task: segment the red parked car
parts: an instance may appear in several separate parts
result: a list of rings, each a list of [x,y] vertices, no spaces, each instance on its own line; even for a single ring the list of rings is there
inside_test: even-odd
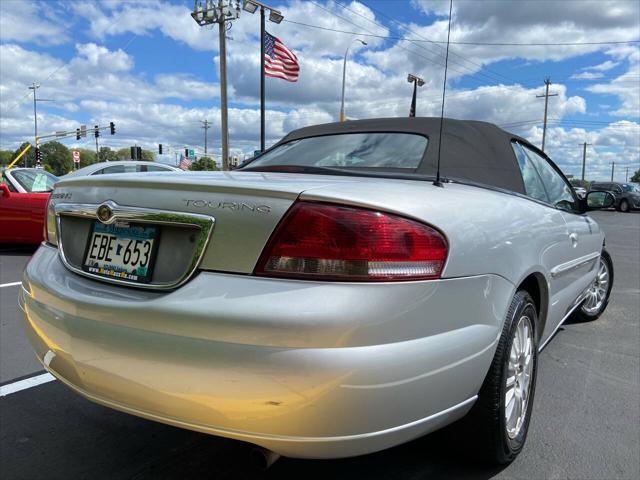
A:
[[[43,239],[43,232],[47,201],[51,191],[58,178],[43,169],[27,168],[15,168],[3,171],[0,183],[0,244],[6,243],[21,244],[39,244]]]

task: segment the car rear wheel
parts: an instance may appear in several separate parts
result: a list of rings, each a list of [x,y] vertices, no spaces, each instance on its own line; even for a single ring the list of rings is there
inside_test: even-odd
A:
[[[516,293],[511,304],[493,361],[479,393],[478,399],[465,421],[467,425],[467,432],[473,437],[474,443],[473,448],[485,460],[502,464],[511,462],[520,452],[524,446],[531,417],[536,381],[538,344],[537,337],[538,318],[534,302],[528,292],[521,290]]]
[[[620,204],[619,208],[621,212],[625,213],[629,212],[630,208],[629,207],[629,202],[628,204],[627,200],[622,200],[620,203]]]
[[[593,282],[589,288],[585,299],[579,308],[577,308],[572,316],[575,320],[582,321],[593,321],[600,317],[605,310],[608,304],[613,283],[614,274],[612,261],[610,256],[607,251],[603,249],[600,257],[597,274]]]

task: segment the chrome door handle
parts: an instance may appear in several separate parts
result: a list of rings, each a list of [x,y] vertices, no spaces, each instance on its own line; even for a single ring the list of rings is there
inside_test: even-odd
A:
[[[573,248],[577,247],[578,243],[578,236],[576,233],[573,233],[569,234],[569,239],[571,240],[572,246]]]

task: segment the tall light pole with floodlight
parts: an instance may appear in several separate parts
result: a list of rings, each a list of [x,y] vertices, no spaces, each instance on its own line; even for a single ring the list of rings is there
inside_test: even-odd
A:
[[[340,122],[346,121],[345,108],[344,109],[345,97],[345,93],[346,71],[346,66],[348,54],[351,46],[355,41],[359,42],[366,47],[367,43],[361,39],[355,38],[357,39],[353,39],[346,49],[343,62],[342,90],[341,99]]]
[[[260,147],[261,152],[265,150],[265,74],[264,70],[265,44],[265,10],[269,10],[269,20],[277,24],[281,23],[284,17],[280,11],[258,1],[254,0],[244,0],[243,9],[252,14],[259,8],[260,10],[261,27],[260,34],[261,51],[260,68],[261,72],[260,77],[260,98],[261,120]]]
[[[412,100],[410,110],[409,117],[416,117],[416,107],[417,87],[420,87],[424,85],[424,80],[412,74],[408,74],[407,81],[414,84]]]
[[[229,148],[228,117],[227,94],[226,59],[226,40],[225,35],[227,22],[230,22],[238,18],[240,14],[240,0],[194,0],[194,9],[191,15],[198,25],[203,26],[218,23],[219,27],[220,84],[222,158],[223,170],[229,170],[229,160],[228,156]]]

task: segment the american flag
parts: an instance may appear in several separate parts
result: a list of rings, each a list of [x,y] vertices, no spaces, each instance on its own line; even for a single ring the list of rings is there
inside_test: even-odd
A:
[[[264,68],[264,72],[266,76],[280,78],[290,82],[296,82],[298,78],[300,69],[296,55],[283,44],[278,38],[271,35],[265,31],[264,45],[265,49]]]
[[[181,155],[181,159],[179,164],[179,168],[180,168],[183,170],[188,170],[191,165],[191,160],[183,155]]]

